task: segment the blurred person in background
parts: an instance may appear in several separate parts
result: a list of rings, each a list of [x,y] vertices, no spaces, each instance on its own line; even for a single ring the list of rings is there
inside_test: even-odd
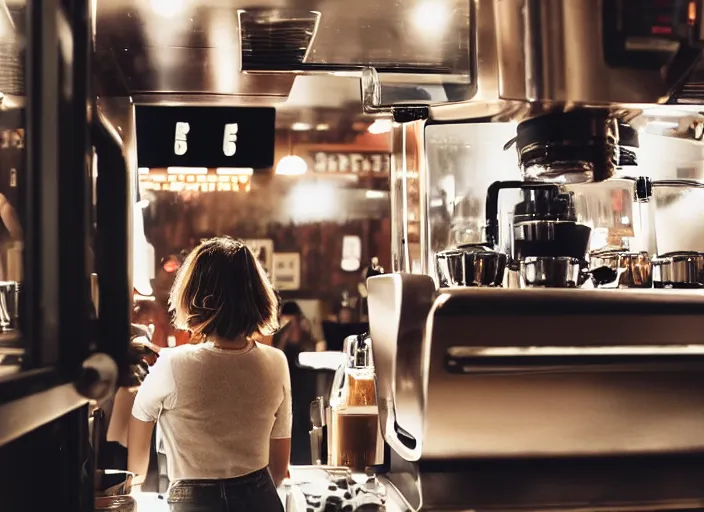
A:
[[[99,436],[102,440],[101,446],[93,448],[99,449],[99,466],[103,469],[110,469],[127,470],[127,454],[128,426],[131,415],[131,411],[137,390],[150,370],[148,369],[158,360],[160,347],[154,345],[150,342],[148,330],[141,325],[131,324],[131,338],[128,351],[129,357],[129,370],[118,384],[118,388],[114,396],[100,406],[105,415],[105,431]]]
[[[137,325],[149,326],[152,330],[150,340],[152,344],[162,348],[168,347],[168,338],[172,329],[171,327],[167,309],[151,297],[150,300],[135,300],[132,315],[133,320]]]
[[[306,318],[298,304],[294,301],[288,301],[283,303],[280,316],[281,328],[273,337],[273,346],[284,352],[288,363],[291,380],[293,418],[292,435],[291,463],[295,465],[311,465],[310,442],[309,436],[310,424],[310,402],[316,398],[316,374],[309,370],[302,368],[298,365],[298,357],[301,352],[316,351],[316,342],[313,335],[310,321]]]
[[[284,511],[276,489],[288,472],[291,437],[291,387],[286,359],[281,352],[253,340],[256,335],[268,336],[278,329],[278,299],[260,264],[243,242],[225,236],[205,241],[190,253],[178,271],[170,297],[176,327],[191,333],[191,344],[165,349],[137,393],[128,430],[128,470],[134,473],[133,492],[137,492],[147,473],[151,438],[157,420],[163,437],[169,482],[168,501],[173,512],[216,510],[221,512]]]

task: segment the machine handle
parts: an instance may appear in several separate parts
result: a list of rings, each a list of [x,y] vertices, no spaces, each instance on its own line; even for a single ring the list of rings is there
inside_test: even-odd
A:
[[[704,346],[632,346],[584,347],[451,347],[446,350],[445,367],[449,373],[468,374],[522,372],[527,371],[558,372],[568,368],[572,371],[576,368],[593,369],[636,367],[641,368],[647,364],[658,370],[671,370],[672,365],[691,364],[704,365]]]

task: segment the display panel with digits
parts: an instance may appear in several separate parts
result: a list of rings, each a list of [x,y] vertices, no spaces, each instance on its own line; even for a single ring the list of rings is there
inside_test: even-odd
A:
[[[136,115],[138,162],[139,167],[159,168],[170,167],[242,167],[260,169],[272,167],[274,160],[275,128],[275,109],[262,107],[230,107],[136,106]]]

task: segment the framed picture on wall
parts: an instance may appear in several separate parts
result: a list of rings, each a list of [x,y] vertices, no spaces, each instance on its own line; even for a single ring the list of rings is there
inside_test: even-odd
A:
[[[301,266],[299,253],[274,253],[273,258],[273,272],[272,277],[274,286],[280,290],[296,290],[300,289],[300,282]]]
[[[252,251],[264,267],[267,273],[272,274],[273,263],[274,245],[273,240],[269,239],[245,239],[244,242]]]

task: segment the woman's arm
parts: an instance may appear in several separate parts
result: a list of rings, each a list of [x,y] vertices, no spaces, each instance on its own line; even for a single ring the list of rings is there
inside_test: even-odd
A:
[[[170,360],[168,350],[164,350],[161,357],[157,360],[137,392],[132,409],[132,416],[129,421],[128,432],[128,470],[136,474],[134,483],[139,486],[145,479],[148,467],[151,441],[154,425],[162,411],[173,408],[177,399],[177,391]]]
[[[277,411],[270,439],[269,469],[275,484],[278,487],[287,475],[290,461],[291,436],[292,424],[292,408],[290,374],[286,357],[280,351],[279,356],[280,368],[278,372],[283,378],[282,389],[283,387],[283,396]]]
[[[152,421],[142,421],[134,417],[130,418],[128,433],[128,470],[136,475],[133,481],[133,486],[141,486],[145,479],[149,464],[149,458],[152,435],[155,423]]]
[[[134,384],[134,387],[128,387],[124,385],[118,388],[115,397],[106,436],[108,442],[116,442],[127,448],[128,440],[128,428],[135,399],[138,389],[138,384],[142,381],[145,370],[141,366],[145,363],[152,366],[158,358],[159,348],[151,344],[146,337],[137,337],[131,341],[129,350],[130,354],[132,374],[128,381],[122,384]]]
[[[284,478],[286,478],[288,474],[289,462],[290,460],[291,438],[272,438],[270,441],[269,468],[273,480],[276,487],[280,486]]]
[[[128,441],[128,428],[131,415],[131,411],[134,403],[136,390],[130,388],[120,387],[117,391],[115,397],[112,412],[107,430],[106,438],[108,442],[117,442],[122,446],[127,447]]]

